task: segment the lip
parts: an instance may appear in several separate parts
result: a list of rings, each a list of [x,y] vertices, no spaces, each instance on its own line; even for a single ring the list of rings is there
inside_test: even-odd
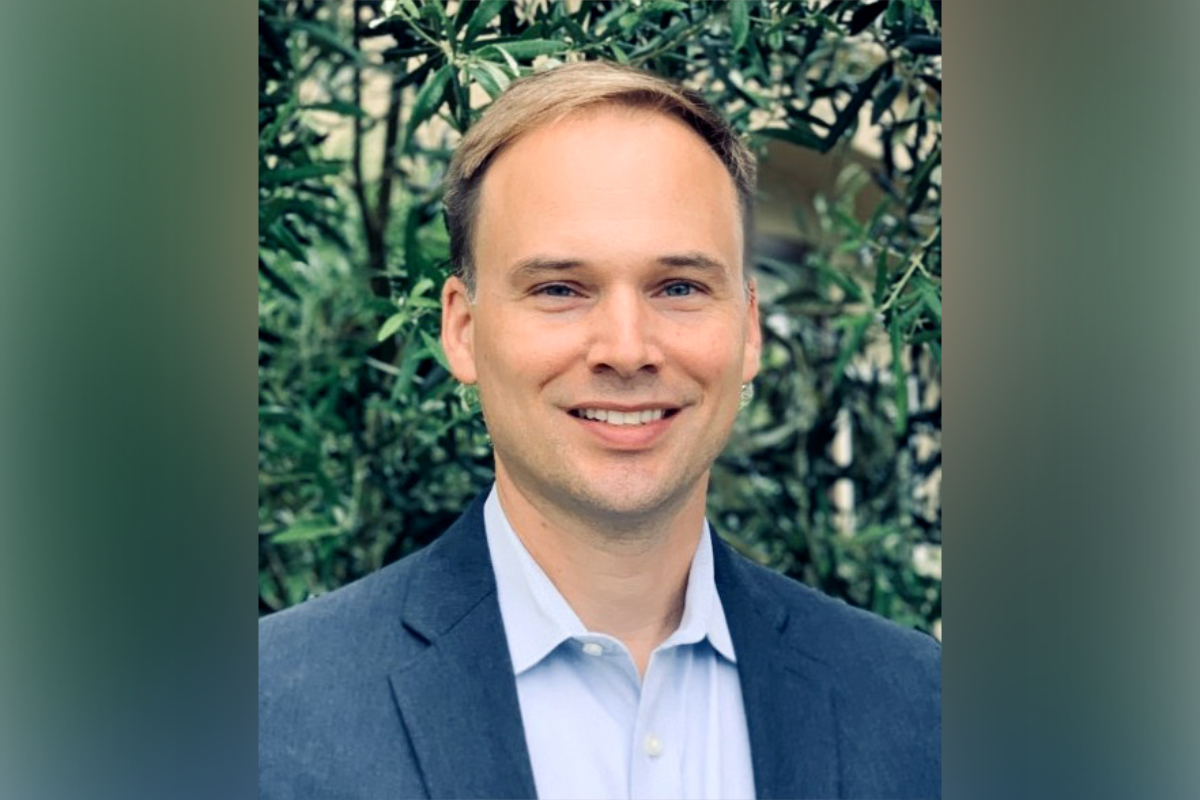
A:
[[[680,406],[668,403],[656,403],[652,402],[639,404],[620,404],[608,402],[580,402],[567,408],[568,412],[573,412],[585,409],[594,409],[627,413],[649,410],[679,411]]]
[[[582,403],[568,409],[568,417],[581,426],[582,430],[606,448],[621,451],[634,451],[647,449],[657,443],[667,432],[674,423],[682,409],[678,405],[658,403],[630,404],[596,403]],[[588,419],[570,412],[582,409],[599,409],[624,413],[659,409],[669,412],[660,419],[637,425],[613,425],[597,420]]]

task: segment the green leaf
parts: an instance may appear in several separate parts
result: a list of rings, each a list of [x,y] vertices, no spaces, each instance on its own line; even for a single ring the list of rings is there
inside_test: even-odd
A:
[[[468,22],[463,42],[468,45],[485,29],[504,7],[506,0],[484,0],[477,4]]]
[[[550,55],[562,52],[568,48],[567,44],[562,41],[546,39],[530,39],[507,42],[502,45],[492,44],[480,49],[481,54],[493,49],[497,50],[517,60],[531,60],[541,55]]]
[[[274,119],[259,133],[259,148],[260,152],[274,143],[288,122],[293,119],[299,100],[293,95],[282,105],[277,109]]]
[[[881,249],[877,257],[876,266],[875,284],[873,298],[874,305],[877,307],[881,305],[884,299],[889,283],[888,257],[887,245],[885,244]]]
[[[479,66],[487,71],[490,76],[496,81],[502,91],[507,89],[513,78],[519,76],[519,73],[513,74],[509,73],[503,65],[488,61],[482,61]]]
[[[903,344],[899,319],[893,318],[889,326],[889,333],[892,355],[892,367],[897,415],[894,429],[897,436],[903,435],[907,429],[908,423],[908,393],[907,382],[902,359]]]
[[[301,110],[331,111],[347,116],[362,117],[366,117],[366,112],[356,105],[348,102],[336,100],[300,106]]]
[[[904,3],[899,0],[892,0],[888,5],[885,17],[885,23],[889,26],[896,26],[900,24],[901,18],[905,11]]]
[[[561,18],[561,23],[574,42],[578,44],[589,42],[592,38],[584,29],[574,17],[569,16],[565,16]],[[589,11],[581,6],[581,13],[586,15]]]
[[[434,58],[426,58],[416,69],[406,72],[395,81],[394,88],[399,89],[414,84],[422,84],[428,78],[433,71]]]
[[[402,361],[401,362],[393,384],[392,394],[393,400],[398,400],[406,395],[411,397],[410,388],[418,369],[426,355],[425,347],[404,347]]]
[[[909,344],[929,344],[936,343],[940,344],[941,333],[941,329],[925,329],[911,336],[909,340]]]
[[[479,62],[481,63],[468,65],[467,70],[472,79],[480,85],[493,100],[499,96],[507,85],[507,78],[499,67],[489,62]],[[504,78],[503,82],[497,79],[497,72]]]
[[[442,26],[446,21],[445,11],[443,7],[443,0],[423,0],[420,6],[421,16],[434,26]]]
[[[835,387],[841,384],[844,377],[846,368],[853,357],[861,348],[866,333],[874,318],[873,312],[868,312],[845,321],[849,328],[841,350],[833,368],[833,379]]]
[[[439,68],[434,74],[422,87],[415,98],[406,129],[405,141],[409,141],[417,127],[434,115],[443,102],[446,87],[452,72],[452,67],[447,64]]]
[[[288,252],[296,261],[303,262],[307,261],[307,255],[304,249],[283,223],[279,220],[267,233],[266,242],[272,242]]]
[[[888,0],[879,1],[861,6],[854,11],[847,29],[849,35],[856,35],[864,31],[888,6]]]
[[[435,338],[428,332],[424,330],[420,330],[420,336],[429,353],[434,357],[438,364],[448,371],[452,371],[439,340]]]
[[[845,107],[838,112],[838,116],[825,138],[831,147],[858,117],[858,113],[864,103],[870,96],[885,73],[893,68],[889,60],[881,64],[864,80],[860,83],[855,93]]]
[[[323,45],[328,49],[338,52],[345,56],[355,64],[361,65],[366,62],[361,52],[339,37],[337,32],[319,23],[302,20],[291,19],[286,21],[293,29],[304,31],[315,41]]]
[[[890,108],[903,85],[903,81],[898,77],[892,77],[880,92],[873,100],[870,118],[872,124],[877,124],[883,113]]]
[[[940,55],[942,48],[941,37],[934,36],[919,34],[908,36],[900,45],[914,54],[923,55]]]
[[[598,37],[607,37],[611,38],[614,34],[613,27],[616,23],[618,17],[625,13],[628,6],[626,2],[615,3],[597,19],[592,22],[590,30]]]
[[[450,86],[447,92],[447,99],[450,103],[450,110],[452,114],[451,124],[461,133],[469,127],[471,122],[468,88],[468,76],[465,69],[454,71],[451,75]]]
[[[269,201],[260,205],[259,212],[259,228],[262,232],[270,228],[281,215],[288,214],[293,214],[305,223],[321,227],[325,217],[329,212],[324,208],[314,202],[296,197],[276,197]]]
[[[283,294],[293,300],[299,301],[300,297],[287,281],[282,278],[277,272],[267,265],[261,257],[258,260],[259,271],[270,284]]]
[[[273,331],[266,328],[260,324],[258,331],[258,341],[262,344],[272,346],[277,346],[284,343],[283,337]],[[267,410],[260,408],[260,414]]]
[[[496,62],[502,60],[509,68],[514,77],[520,76],[520,68],[517,62],[510,52],[501,45],[493,44],[478,50],[480,57]],[[498,60],[496,56],[500,57]]]
[[[909,191],[909,201],[907,205],[908,214],[914,213],[921,205],[927,194],[934,167],[940,164],[941,152],[940,146],[934,149],[918,169],[912,179]]]
[[[416,283],[410,293],[410,298],[421,297],[434,286],[433,281],[427,277],[423,277]]]
[[[817,134],[808,124],[792,119],[788,128],[772,128],[757,130],[756,134],[784,141],[804,147],[817,150],[823,153],[828,150],[825,139]]]
[[[743,62],[740,69],[744,77],[755,77],[764,82],[771,80],[771,71],[756,38],[751,36],[747,41],[746,48],[749,54],[749,59]]]
[[[813,265],[818,272],[827,277],[840,287],[852,302],[859,302],[863,300],[862,288],[852,278],[840,271],[820,262],[814,262]]]
[[[687,3],[676,0],[652,0],[642,6],[642,13],[646,15],[659,15],[671,12],[684,12],[687,8]]]
[[[942,321],[942,308],[940,292],[936,286],[929,282],[924,282],[920,287],[921,302],[925,309],[937,322],[940,325]]]
[[[298,167],[280,168],[259,174],[259,186],[271,186],[290,183],[297,183],[307,179],[340,174],[344,165],[340,162],[319,162]]]
[[[937,25],[937,18],[936,13],[930,0],[907,0],[909,6],[917,10],[928,28],[935,29]]]
[[[314,521],[307,521],[293,524],[284,530],[271,536],[270,541],[274,544],[304,542],[340,534],[340,530],[337,526],[322,522]]]
[[[730,4],[732,46],[735,51],[742,49],[747,41],[749,30],[749,9],[747,0],[734,0]]]
[[[405,312],[398,312],[390,317],[384,322],[379,331],[377,337],[377,341],[381,342],[393,336],[404,324],[409,318],[409,314]]]
[[[902,333],[914,326],[924,309],[919,292],[912,290],[901,295],[895,307],[898,311],[893,320]]]

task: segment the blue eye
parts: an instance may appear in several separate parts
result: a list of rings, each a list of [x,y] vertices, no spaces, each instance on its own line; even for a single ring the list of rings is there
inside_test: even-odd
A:
[[[693,284],[685,282],[676,282],[668,285],[664,290],[664,294],[669,297],[685,297],[689,296],[695,292],[696,288]]]
[[[545,296],[565,298],[574,296],[575,292],[571,287],[561,284],[551,284],[537,288],[536,293]]]

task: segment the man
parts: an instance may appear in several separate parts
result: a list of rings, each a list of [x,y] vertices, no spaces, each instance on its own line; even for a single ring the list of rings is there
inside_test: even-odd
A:
[[[477,387],[495,455],[496,481],[434,545],[350,586],[263,620],[260,629],[260,795],[273,798],[528,797],[931,797],[940,795],[940,650],[934,640],[850,608],[746,561],[715,537],[703,518],[709,469],[729,435],[744,389],[758,371],[760,337],[755,287],[744,256],[754,183],[753,159],[724,121],[693,94],[638,71],[592,62],[560,68],[514,83],[466,136],[452,161],[445,199],[456,273],[443,287],[442,343],[455,377]]]

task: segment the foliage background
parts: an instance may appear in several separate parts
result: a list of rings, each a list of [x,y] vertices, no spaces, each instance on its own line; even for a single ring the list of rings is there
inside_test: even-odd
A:
[[[543,2],[307,2],[259,0],[259,609],[265,614],[354,579],[433,540],[493,475],[482,420],[446,369],[437,345],[437,291],[447,271],[448,246],[439,208],[440,181],[457,136],[513,77],[581,58],[603,58],[641,66],[694,87],[728,115],[762,155],[765,175],[780,143],[834,155],[870,139],[876,155],[868,167],[846,169],[833,192],[797,209],[793,241],[762,240],[757,265],[766,346],[755,396],[713,472],[708,514],[722,535],[746,555],[859,606],[940,635],[941,601],[941,10],[931,2]]]

